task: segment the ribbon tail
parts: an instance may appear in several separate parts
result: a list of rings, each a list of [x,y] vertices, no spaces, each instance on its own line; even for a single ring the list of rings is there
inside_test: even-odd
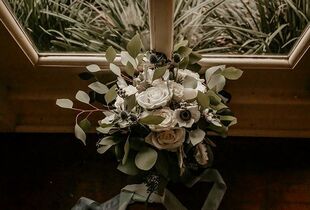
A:
[[[192,177],[187,181],[186,186],[191,187],[198,182],[212,182],[214,183],[206,199],[202,208],[202,210],[217,210],[225,194],[227,188],[225,183],[222,177],[218,171],[219,170],[213,169],[206,169],[200,176],[196,177]]]
[[[163,197],[162,198],[162,203],[165,207],[168,210],[187,210],[187,208],[183,206],[183,205],[169,190],[165,189],[165,193]]]

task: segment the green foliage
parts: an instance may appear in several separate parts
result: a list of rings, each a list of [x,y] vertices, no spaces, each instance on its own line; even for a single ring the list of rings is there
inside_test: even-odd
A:
[[[136,58],[141,51],[142,47],[142,43],[140,39],[140,37],[137,33],[128,43],[127,46],[127,50],[130,55],[134,58]]]
[[[154,70],[154,74],[152,79],[153,81],[160,78],[165,74],[167,70],[167,66],[165,66],[157,68]]]
[[[188,45],[190,47],[202,53],[258,54],[275,53],[287,53],[310,21],[310,2],[306,0],[255,0],[251,1],[245,0],[220,0],[206,1],[196,0],[188,1],[176,0],[175,5],[174,23],[175,35],[174,39],[181,44],[175,46],[175,50]],[[106,51],[108,46],[112,46],[118,50],[128,50],[131,56],[136,57],[140,49],[139,45],[148,48],[149,44],[149,33],[147,1],[143,0],[128,1],[100,0],[80,1],[58,0],[30,0],[26,1],[18,0],[7,0],[18,19],[36,43],[38,48],[42,51],[86,51],[101,52]],[[140,44],[138,39],[132,43],[128,43],[130,38],[137,34],[143,39]]]
[[[157,125],[161,123],[165,118],[161,117],[162,116],[153,115],[149,114],[151,115],[147,115],[147,116],[140,119],[139,122],[139,123],[143,124],[152,125]]]
[[[108,62],[112,63],[114,60],[116,56],[116,52],[114,48],[111,46],[107,49],[107,50],[105,54],[105,56]]]
[[[109,89],[109,90],[105,95],[105,99],[107,104],[108,104],[115,100],[117,96],[116,85],[114,85],[114,86]]]
[[[135,158],[135,163],[138,168],[142,170],[147,171],[151,169],[155,164],[157,160],[158,155],[156,151],[150,147],[146,147],[142,149],[137,153],[137,154]]]
[[[208,96],[200,91],[198,91],[197,97],[197,101],[200,106],[204,109],[208,108],[210,104],[210,100]]]

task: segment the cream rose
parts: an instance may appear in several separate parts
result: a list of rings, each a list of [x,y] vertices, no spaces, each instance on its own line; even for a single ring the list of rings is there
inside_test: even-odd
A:
[[[163,117],[164,118],[165,118],[160,124],[156,125],[149,125],[149,128],[153,131],[161,131],[168,130],[175,126],[177,123],[176,119],[174,117],[174,111],[167,107],[160,109],[155,111],[151,114],[156,115]]]
[[[184,91],[184,87],[180,84],[173,81],[171,81],[170,84],[171,84],[170,87],[173,93],[173,99],[176,101],[181,101],[182,97],[183,98],[184,93],[183,93]]]
[[[172,128],[172,129],[159,132],[151,132],[145,139],[146,142],[161,150],[162,149],[164,149],[170,151],[176,151],[183,143],[185,139],[185,133],[186,133],[184,128]]]
[[[167,86],[163,85],[158,85],[160,86],[152,87],[151,87],[140,93],[136,94],[136,99],[138,104],[142,107],[146,109],[153,109],[165,106],[171,99],[172,97],[169,90],[168,90]]]

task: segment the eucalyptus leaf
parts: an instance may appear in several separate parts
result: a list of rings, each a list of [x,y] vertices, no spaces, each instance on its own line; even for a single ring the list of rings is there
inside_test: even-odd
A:
[[[114,85],[114,86],[109,89],[109,90],[105,95],[105,99],[107,104],[108,104],[115,100],[117,96],[116,85]]]
[[[81,120],[79,124],[79,125],[82,129],[84,132],[88,132],[91,128],[91,124],[89,120],[86,118],[82,120]]]
[[[115,50],[111,45],[107,50],[105,54],[105,56],[108,62],[111,63],[115,60],[116,55],[116,51]]]
[[[139,119],[139,123],[143,124],[152,125],[157,125],[161,123],[165,118],[157,115],[149,115],[145,117]]]
[[[220,96],[216,95],[218,94],[216,93],[212,90],[208,90],[206,94],[209,98],[210,100],[210,104],[215,105],[217,105],[222,102],[220,101],[222,100]]]
[[[211,107],[216,110],[218,110],[227,109],[228,107],[228,106],[221,102],[220,103],[216,105],[212,105]]]
[[[183,40],[181,41],[174,46],[174,52],[178,51],[180,47],[184,47],[188,45],[188,40]]]
[[[112,136],[107,136],[105,137],[101,139],[99,139],[101,140],[97,143],[102,146],[106,146],[111,145],[111,146],[115,145],[119,143],[119,141],[113,138],[115,137]]]
[[[124,101],[125,108],[129,113],[137,104],[136,98],[134,93],[133,95],[131,95],[125,98]]]
[[[192,50],[191,48],[183,46],[181,46],[178,50],[177,52],[183,57],[187,57],[191,54]]]
[[[127,161],[126,160],[125,164],[120,163],[117,168],[120,171],[126,174],[131,175],[133,176],[138,174],[139,172],[139,170],[135,164],[135,159],[133,154],[131,152],[128,156]]]
[[[189,57],[187,56],[188,57],[184,57],[179,64],[179,68],[182,69],[186,69],[188,65],[189,61]]]
[[[198,53],[194,52],[191,52],[189,55],[189,64],[194,64],[198,62],[200,59],[201,61],[202,56]]]
[[[97,151],[99,154],[103,154],[107,151],[113,146],[111,145],[104,145],[99,147],[98,146]]]
[[[150,147],[146,147],[144,148],[138,152],[135,158],[135,163],[137,167],[138,168],[142,170],[147,171],[151,169],[155,164],[157,160],[158,155],[156,151]]]
[[[125,51],[122,51],[121,54],[121,62],[125,67],[129,61],[129,63],[131,63],[135,70],[137,68],[137,64],[135,59],[132,57],[131,57],[129,53]]]
[[[160,78],[165,74],[167,70],[167,66],[163,66],[163,67],[156,68],[154,71],[153,77],[152,79],[153,81]]]
[[[69,99],[57,99],[56,101],[56,105],[62,108],[66,108],[69,109],[73,108],[73,102]]]
[[[75,131],[75,137],[83,142],[84,145],[86,145],[86,135],[82,128],[77,124],[75,124],[74,133]]]
[[[139,35],[137,34],[128,42],[127,46],[127,50],[130,55],[134,58],[136,58],[141,51],[142,47],[142,43]]]
[[[226,66],[224,65],[220,65],[218,66],[213,66],[207,69],[205,73],[205,77],[207,84],[210,81],[211,77],[212,76],[217,74],[221,74],[224,68],[225,70]]]
[[[83,103],[89,104],[90,100],[90,98],[88,94],[86,92],[79,90],[76,95],[75,98],[79,101]]]
[[[100,68],[99,66],[95,64],[91,64],[91,65],[86,66],[86,69],[90,72],[94,73],[102,70]]]
[[[223,121],[229,121],[228,125],[225,126],[229,127],[233,125],[237,124],[237,118],[233,116],[225,115],[227,116],[220,116],[220,120]]]
[[[197,97],[197,101],[200,106],[204,109],[208,108],[210,105],[210,100],[208,96],[208,95],[205,94],[200,91],[198,91]]]
[[[214,74],[216,75],[212,75],[210,80],[207,82],[207,86],[208,88],[216,91],[217,92],[221,91],[224,87],[226,83],[226,80],[224,76],[220,74]]]
[[[122,161],[123,166],[126,162],[128,158],[129,151],[130,151],[129,136],[128,137],[124,145],[124,155]]]
[[[221,126],[221,127],[213,125],[214,124],[209,124],[207,129],[212,131],[222,136],[223,137],[227,137],[228,128],[225,126]]]
[[[90,83],[92,84],[88,85],[89,88],[96,92],[100,94],[106,94],[108,91],[109,90],[108,87],[100,82],[96,81],[98,82]]]
[[[198,129],[190,131],[189,133],[189,137],[188,137],[193,146],[195,146],[204,140],[206,133],[202,130],[198,128]]]
[[[230,80],[236,80],[240,78],[242,76],[243,72],[243,71],[234,67],[227,67],[229,68],[225,68],[222,72],[222,75],[226,78]]]
[[[121,77],[121,72],[120,68],[116,65],[112,63],[110,63],[110,70],[116,75],[120,77]]]
[[[133,66],[130,62],[127,62],[126,66],[125,71],[129,76],[133,77],[135,72],[135,70]]]

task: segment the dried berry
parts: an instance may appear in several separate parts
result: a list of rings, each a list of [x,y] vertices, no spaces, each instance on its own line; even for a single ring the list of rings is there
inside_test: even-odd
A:
[[[175,63],[179,63],[181,61],[181,57],[180,54],[176,53],[173,55],[173,59]]]

